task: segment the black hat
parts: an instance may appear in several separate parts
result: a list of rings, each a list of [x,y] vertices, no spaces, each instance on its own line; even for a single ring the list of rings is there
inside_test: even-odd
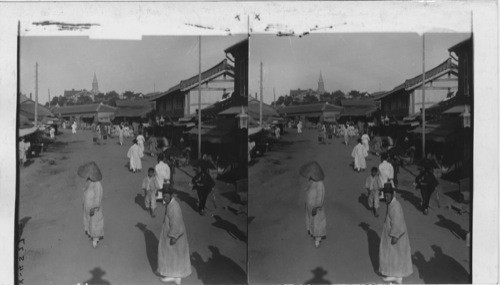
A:
[[[383,191],[382,189],[383,193],[387,193],[394,194],[394,188],[393,188],[391,183],[385,183],[384,186]]]

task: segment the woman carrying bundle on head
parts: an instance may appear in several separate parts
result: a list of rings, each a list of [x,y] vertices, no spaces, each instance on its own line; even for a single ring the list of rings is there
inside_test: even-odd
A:
[[[95,162],[90,162],[79,167],[77,172],[80,177],[86,179],[85,185],[83,191],[84,196],[83,211],[83,218],[85,234],[89,236],[92,240],[92,245],[95,249],[98,243],[104,236],[104,229],[103,231],[104,221],[103,214],[101,205],[103,196],[103,189],[100,181],[102,180],[102,175],[99,168]]]
[[[325,196],[325,190],[323,182],[324,178],[324,174],[320,166],[315,160],[302,166],[299,171],[300,175],[308,179],[308,185],[306,191],[306,229],[309,235],[313,237],[316,247],[319,247],[321,240],[326,238],[326,218],[323,205]]]

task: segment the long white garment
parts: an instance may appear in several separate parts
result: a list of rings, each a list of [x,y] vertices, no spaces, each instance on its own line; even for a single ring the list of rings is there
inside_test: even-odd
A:
[[[141,158],[143,157],[143,153],[142,152],[137,144],[134,144],[129,150],[127,154],[127,156],[130,160],[130,169],[134,171],[136,170],[140,170],[142,169],[142,165]]]
[[[140,147],[142,154],[144,151],[144,144],[145,140],[144,136],[140,134],[141,135],[138,135],[136,139],[137,139],[138,146]]]
[[[367,152],[369,151],[369,143],[370,139],[368,135],[367,134],[363,134],[361,138],[363,146],[364,146]]]
[[[156,176],[159,187],[162,188],[165,180],[170,180],[170,169],[168,165],[162,161],[160,161],[155,167]]]
[[[302,133],[302,122],[300,121],[297,125],[297,131],[298,133]]]
[[[411,251],[409,237],[401,204],[394,197],[388,206],[387,213],[383,227],[379,250],[379,272],[383,275],[393,277],[407,277],[413,273]],[[399,238],[396,244],[392,245],[391,242],[392,237]]]
[[[72,126],[72,133],[75,134],[76,134],[76,127],[77,129],[76,123],[73,123]]]
[[[368,155],[366,150],[364,146],[360,143],[358,143],[354,148],[351,155],[354,159],[354,168],[355,170],[366,169],[366,162],[365,158]]]
[[[382,184],[383,185],[388,182],[389,179],[391,179],[391,183],[394,185],[392,181],[393,178],[394,180],[394,170],[392,165],[385,160],[379,165],[379,170],[380,174],[379,174]]]

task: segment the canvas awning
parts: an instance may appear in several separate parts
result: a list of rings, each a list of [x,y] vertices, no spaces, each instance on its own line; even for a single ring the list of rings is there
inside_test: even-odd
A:
[[[443,112],[443,114],[461,114],[465,112],[466,106],[467,105],[457,105]]]
[[[431,140],[437,142],[445,142],[448,140],[452,139],[452,135],[458,131],[460,127],[460,122],[458,118],[442,118],[437,120],[431,121],[426,124],[425,134],[426,136],[426,140]],[[423,128],[420,126],[409,132],[421,135],[423,132]]]
[[[250,136],[258,133],[263,130],[262,129],[261,127],[260,127],[252,127],[254,128],[249,128],[248,131],[248,136]]]
[[[32,128],[19,129],[19,137],[23,137],[27,135],[29,135],[37,131],[37,127],[30,127]]]

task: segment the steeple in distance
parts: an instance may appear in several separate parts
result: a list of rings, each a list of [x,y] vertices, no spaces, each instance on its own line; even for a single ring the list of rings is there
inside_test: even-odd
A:
[[[95,95],[99,94],[98,82],[96,76],[95,71],[94,74],[92,85],[92,88],[91,93],[93,94],[93,98],[92,98],[94,102],[95,96]]]
[[[325,92],[324,82],[323,79],[321,70],[320,69],[320,74],[319,76],[317,92],[320,94],[324,94]]]

